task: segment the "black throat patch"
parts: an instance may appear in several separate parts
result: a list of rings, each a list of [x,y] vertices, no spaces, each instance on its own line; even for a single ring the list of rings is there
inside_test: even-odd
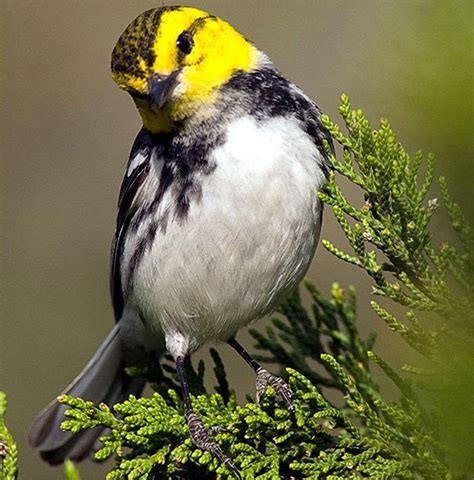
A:
[[[173,200],[164,218],[160,220],[159,228],[166,229],[167,221],[185,222],[192,202],[199,202],[202,196],[201,176],[211,174],[216,167],[211,158],[210,152],[223,143],[223,135],[216,126],[199,125],[187,134],[185,129],[179,127],[174,132],[158,133],[151,133],[144,130],[140,133],[143,142],[136,146],[136,151],[131,153],[131,160],[139,152],[145,150],[149,158],[148,162],[156,162],[161,164],[158,188],[154,195],[153,201],[140,211],[132,222],[134,228],[138,228],[142,216],[152,215],[162,200],[164,194],[170,191]]]

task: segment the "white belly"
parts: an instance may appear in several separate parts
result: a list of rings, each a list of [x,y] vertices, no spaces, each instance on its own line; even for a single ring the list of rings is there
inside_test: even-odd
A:
[[[165,232],[158,231],[151,248],[147,249],[137,269],[134,280],[132,297],[127,300],[128,307],[135,305],[140,311],[145,322],[155,331],[163,331],[167,339],[177,335],[183,340],[177,348],[192,351],[207,341],[227,339],[241,327],[271,311],[284,295],[296,286],[308,268],[319,237],[321,208],[316,196],[325,179],[318,162],[320,155],[309,136],[302,131],[297,121],[279,118],[258,122],[246,116],[230,125],[227,134],[227,141],[212,153],[217,167],[211,174],[202,177],[202,200],[191,203],[186,222],[169,221]],[[163,203],[171,199],[165,195]]]

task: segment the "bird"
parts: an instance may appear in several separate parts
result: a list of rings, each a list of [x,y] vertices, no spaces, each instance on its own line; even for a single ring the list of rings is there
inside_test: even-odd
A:
[[[264,395],[267,386],[273,387],[291,411],[293,407],[291,387],[281,378],[273,375],[256,361],[235,338],[240,329],[272,312],[303,278],[313,258],[320,234],[323,208],[317,194],[325,185],[330,168],[331,137],[323,125],[321,109],[298,87],[283,76],[267,56],[226,21],[194,7],[164,6],[144,11],[127,26],[113,49],[111,61],[112,79],[132,97],[143,124],[132,146],[119,195],[117,220],[111,255],[110,286],[116,324],[88,364],[63,393],[110,405],[125,400],[131,394],[140,395],[146,382],[128,376],[124,369],[138,348],[154,353],[158,359],[166,351],[173,357],[182,391],[189,434],[195,446],[210,453],[231,468],[232,462],[194,411],[184,366],[187,358],[207,343],[228,343],[256,373],[257,399]],[[80,461],[92,452],[102,429],[98,428],[74,434],[60,430],[66,407],[53,400],[38,416],[30,429],[29,442],[49,464],[57,464],[69,459]]]

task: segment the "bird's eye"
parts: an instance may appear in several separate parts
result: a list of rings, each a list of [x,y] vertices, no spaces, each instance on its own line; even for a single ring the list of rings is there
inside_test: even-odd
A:
[[[178,36],[176,44],[178,49],[184,54],[186,55],[190,53],[193,47],[193,44],[191,36],[187,32],[183,32]]]

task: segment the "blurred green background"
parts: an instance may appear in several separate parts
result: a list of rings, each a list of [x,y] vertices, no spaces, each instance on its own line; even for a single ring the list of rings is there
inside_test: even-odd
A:
[[[109,244],[114,230],[116,199],[128,153],[140,123],[131,100],[112,83],[109,73],[109,59],[114,43],[127,24],[143,10],[160,5],[159,1],[43,1],[1,0],[1,14],[1,129],[1,269],[0,388],[9,394],[8,422],[20,448],[20,479],[51,480],[63,478],[61,469],[50,470],[25,443],[27,427],[39,409],[57,394],[78,373],[105,336],[113,321],[108,292]],[[375,123],[380,116],[387,117],[409,151],[432,150],[438,158],[438,173],[447,176],[454,194],[472,219],[473,145],[472,139],[474,54],[473,36],[474,2],[397,1],[389,2],[370,1],[248,0],[187,1],[227,20],[268,54],[283,73],[304,89],[325,112],[336,118],[340,92],[348,92],[355,106],[361,106]],[[359,291],[360,321],[363,331],[379,330],[378,349],[395,362],[402,348],[396,336],[392,337],[368,309],[369,284],[365,276],[331,257],[320,248],[309,274],[325,292],[336,279],[344,286],[354,283]],[[225,345],[219,349],[230,368],[230,379],[240,398],[253,390],[254,376]],[[330,214],[326,215],[323,236],[341,244],[342,238]],[[84,480],[103,478],[103,470],[90,463],[80,466]],[[250,346],[251,338],[244,331],[239,338]],[[435,227],[443,233],[442,213]]]

